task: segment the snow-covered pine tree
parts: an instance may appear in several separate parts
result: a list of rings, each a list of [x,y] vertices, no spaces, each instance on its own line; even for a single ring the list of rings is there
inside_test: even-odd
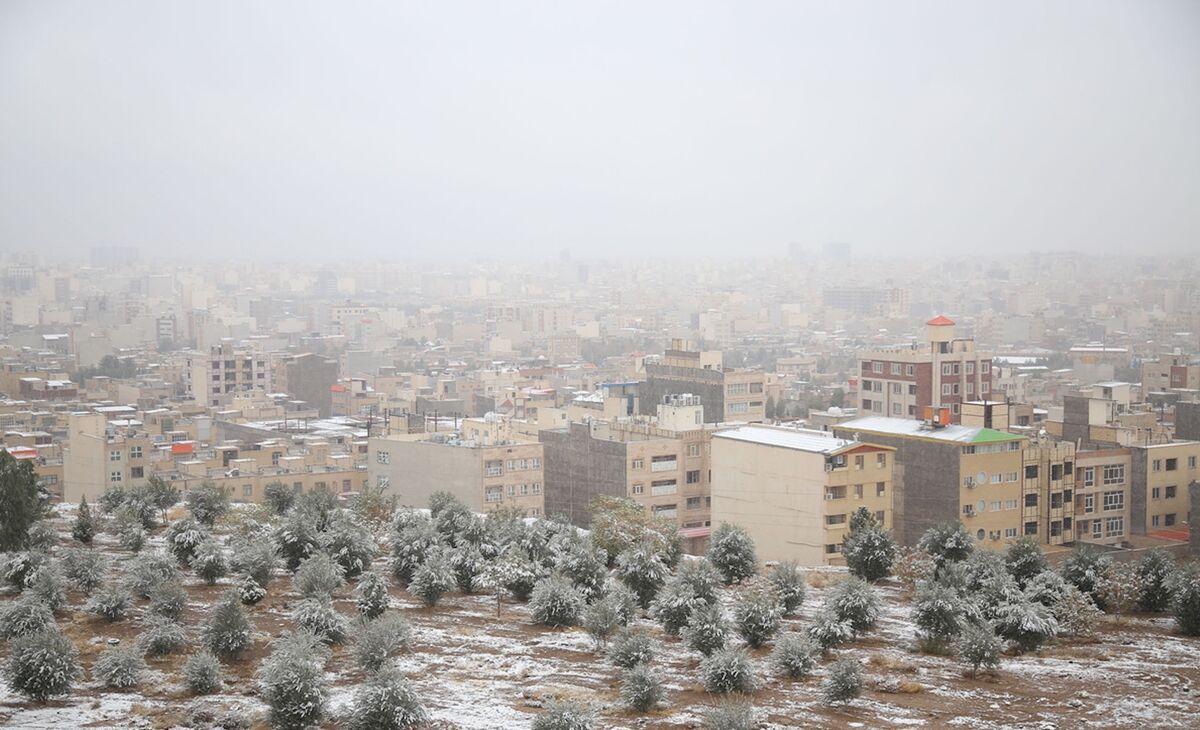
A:
[[[182,669],[184,684],[190,693],[197,695],[211,694],[219,690],[223,686],[221,666],[215,655],[206,649],[203,649],[185,659]]]
[[[55,627],[46,630],[17,637],[10,642],[5,674],[10,688],[37,702],[44,702],[51,697],[67,694],[75,683],[83,676],[78,650],[68,637]]]
[[[777,593],[769,585],[757,584],[742,592],[733,606],[733,622],[736,629],[748,646],[756,649],[769,641],[779,630],[782,617],[782,607]]]
[[[1163,612],[1169,608],[1171,599],[1171,585],[1176,568],[1173,556],[1162,548],[1152,550],[1138,563],[1137,572],[1139,590],[1137,604],[1139,610],[1146,612]]]
[[[622,672],[622,683],[620,689],[620,697],[622,704],[635,711],[646,712],[655,708],[661,701],[664,694],[659,671],[651,668],[649,664],[643,663]]]
[[[649,608],[657,594],[666,581],[669,571],[658,552],[651,546],[643,544],[628,549],[617,556],[617,576],[635,593],[639,605],[644,609]]]
[[[242,605],[239,591],[229,591],[212,606],[208,617],[202,627],[201,634],[205,646],[216,655],[227,658],[237,658],[250,645],[252,638],[252,629]]]
[[[704,685],[706,691],[713,694],[723,694],[737,692],[752,692],[757,683],[755,673],[749,656],[744,650],[735,648],[725,648],[714,652],[701,661],[700,669]]]
[[[355,589],[357,610],[364,618],[371,619],[379,617],[385,612],[389,604],[388,586],[385,578],[375,571],[368,571],[362,574]]]
[[[1049,566],[1041,547],[1036,538],[1031,536],[1023,536],[1008,546],[1005,555],[1005,564],[1008,572],[1023,590],[1036,575],[1048,570]]]
[[[80,504],[75,519],[72,524],[72,537],[81,543],[86,544],[90,544],[98,530],[98,526],[85,496],[82,496]]]
[[[744,528],[730,523],[722,523],[711,533],[707,555],[709,560],[722,576],[726,585],[739,582],[757,573],[758,569],[756,548],[753,541]]]
[[[784,616],[792,616],[802,604],[806,596],[806,584],[804,575],[795,561],[783,561],[773,566],[768,575],[768,579],[778,595]]]
[[[796,632],[789,632],[782,635],[777,639],[769,659],[771,667],[778,675],[793,679],[798,679],[808,676],[816,668],[821,652],[820,648],[811,637]]]
[[[359,687],[352,700],[350,710],[343,723],[348,730],[411,730],[425,724],[428,720],[428,716],[417,694],[406,677],[394,667],[385,667],[373,675]]]
[[[822,698],[825,704],[845,704],[858,697],[861,693],[864,683],[862,667],[858,661],[851,659],[844,659],[830,665],[827,675],[822,685]]]
[[[963,629],[957,643],[957,651],[960,658],[969,668],[969,676],[974,676],[981,668],[993,670],[999,666],[999,660],[1003,647],[1003,642],[990,624],[985,622],[980,624],[968,623]]]
[[[569,579],[559,574],[551,574],[538,582],[532,591],[529,602],[532,620],[536,623],[552,627],[571,626],[577,624],[585,604],[583,596]]]
[[[730,626],[719,603],[704,604],[692,612],[686,625],[682,631],[682,637],[688,647],[706,656],[726,646],[730,633]]]

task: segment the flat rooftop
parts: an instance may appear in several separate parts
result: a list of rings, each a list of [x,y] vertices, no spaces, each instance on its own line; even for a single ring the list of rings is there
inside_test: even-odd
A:
[[[713,433],[713,438],[718,438],[734,440],[827,455],[835,454],[858,445],[859,442],[792,429],[755,425],[746,425],[736,428]]]
[[[931,427],[921,420],[871,416],[844,422],[838,425],[838,429],[849,431],[856,430],[867,432],[968,444],[1023,440],[1025,437],[988,428],[957,425],[950,425],[943,427]]]

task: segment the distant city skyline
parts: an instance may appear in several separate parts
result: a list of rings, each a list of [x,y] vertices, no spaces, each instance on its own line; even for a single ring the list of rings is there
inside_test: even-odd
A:
[[[290,256],[314,261],[558,257],[564,249],[582,260],[629,256],[785,257],[793,245],[818,255],[828,243],[847,242],[857,257],[1043,251],[1191,253],[1200,241],[1200,84],[1200,5],[1193,2],[1015,2],[984,6],[951,2],[562,4],[176,4],[17,1],[0,7],[0,253],[85,254],[96,245],[125,245],[176,259],[192,250],[266,259]]]

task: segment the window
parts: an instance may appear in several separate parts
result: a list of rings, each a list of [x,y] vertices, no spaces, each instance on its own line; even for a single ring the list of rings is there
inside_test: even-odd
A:
[[[1153,487],[1151,490],[1151,498],[1155,500],[1161,499],[1161,488],[1157,487]]]
[[[885,524],[885,511],[881,510],[875,512],[875,517],[877,522],[881,526]]]
[[[1027,494],[1024,498],[1024,507],[1036,507],[1038,504],[1038,494]]]
[[[966,362],[965,365],[965,374],[970,375],[974,374],[975,368],[975,362]]]
[[[884,371],[882,362],[872,362],[872,372],[877,373],[883,373]]]
[[[959,363],[953,363],[952,366],[952,374],[957,375],[961,374],[960,373],[960,367]]]
[[[1164,516],[1164,526],[1170,527],[1176,524],[1176,513],[1170,513],[1165,515]]]
[[[700,482],[700,470],[690,470],[686,472],[686,484],[696,484]]]
[[[991,511],[1000,511],[1002,508],[1002,502],[999,500],[995,500],[990,502],[989,509]]]
[[[644,493],[644,485],[640,483],[636,483],[632,485],[631,491],[635,495],[640,495]]]
[[[942,395],[947,396],[951,394],[951,384],[945,382],[942,386]]]
[[[1003,477],[1003,475],[999,473],[994,473],[990,475],[990,484],[1001,484]]]
[[[729,395],[744,395],[749,393],[749,383],[731,383],[726,386],[728,396]]]
[[[1038,524],[1035,520],[1034,522],[1028,522],[1024,523],[1024,534],[1028,536],[1037,536],[1038,532]]]
[[[1081,470],[1083,477],[1083,482],[1084,486],[1095,486],[1095,467],[1085,467]]]
[[[1092,534],[1093,538],[1097,539],[1101,538],[1103,534],[1102,530],[1103,526],[1102,520],[1096,519],[1098,520],[1093,520],[1091,524],[1092,528]]]
[[[1073,474],[1073,462],[1063,462],[1063,472],[1065,475],[1069,475]]]
[[[905,366],[905,374],[908,376],[913,376],[915,371],[913,366],[915,365],[909,364]]]
[[[863,485],[861,484],[854,485],[855,499],[859,500],[863,499],[864,494]]]
[[[243,497],[253,497],[253,486],[249,484],[245,484],[247,485],[243,485],[242,494],[243,492]]]
[[[915,385],[909,385],[908,388],[908,394],[914,396],[917,394],[917,386]]]
[[[825,488],[825,499],[829,500],[842,499],[846,497],[846,486],[830,486]]]
[[[872,400],[863,398],[862,402],[862,406],[863,410],[868,411],[872,410]]]
[[[693,443],[688,445],[688,453],[687,451],[689,457],[696,457],[700,456],[701,452],[701,445],[698,443]]]
[[[1103,511],[1117,511],[1124,509],[1124,493],[1119,491],[1103,492]]]
[[[1009,499],[1004,502],[1004,509],[1008,510],[1012,510],[1017,509],[1018,503],[1017,499]]]
[[[747,413],[749,409],[749,404],[745,402],[739,403],[729,403],[726,410],[730,413]]]
[[[1063,505],[1063,496],[1061,492],[1053,492],[1050,496],[1050,509],[1061,509]]]
[[[500,460],[490,460],[485,462],[485,471],[484,469],[485,476],[491,477],[496,476],[500,476],[503,472],[503,462]]]
[[[876,497],[881,497],[885,496],[886,488],[886,483],[881,481],[876,483]]]
[[[1038,476],[1038,465],[1029,465],[1024,468],[1025,475],[1025,479],[1036,479]]]
[[[685,509],[689,510],[693,510],[700,509],[701,505],[701,497],[687,497],[686,502]]]
[[[875,401],[872,406],[872,412],[881,412],[882,408],[882,401]]]
[[[887,453],[879,453],[876,457],[876,463],[877,467],[881,468],[886,467],[887,461]]]
[[[631,463],[631,468],[634,470],[639,470],[644,468],[644,459],[638,458],[640,459],[633,459]]]
[[[830,526],[842,525],[846,523],[846,515],[844,514],[826,515],[826,524]]]
[[[903,414],[903,405],[899,403],[892,403],[892,414],[898,416]]]
[[[503,496],[501,486],[490,486],[485,488],[485,501],[489,503],[496,503],[502,501]]]
[[[880,381],[875,381],[872,385],[872,391],[876,393],[883,393],[883,383]]]
[[[109,453],[109,460],[115,462],[121,460],[121,452],[118,450],[111,450]]]
[[[990,373],[991,363],[986,361],[980,363],[980,373]]]
[[[537,457],[530,459],[530,469],[541,469],[541,459]]]
[[[1122,536],[1124,532],[1123,525],[1123,517],[1110,517],[1105,520],[1105,526],[1108,537],[1115,537]]]
[[[516,497],[516,485],[507,485],[507,492],[509,497]]]
[[[382,464],[390,464],[390,452],[386,451],[377,451],[377,463]],[[277,464],[278,460],[273,454],[273,464]]]
[[[974,383],[969,380],[966,384],[966,394],[974,394]]]
[[[1062,521],[1052,521],[1050,524],[1050,537],[1057,537],[1062,535]]]
[[[273,466],[277,466],[279,465],[282,454],[281,452],[273,452],[271,457],[271,461]]]
[[[951,391],[953,395],[958,395],[960,391],[960,385],[957,383],[953,383],[952,386],[952,391]]]
[[[529,493],[529,484],[520,484],[519,494],[522,496],[527,496]]]
[[[952,374],[951,365],[950,363],[944,363],[942,366],[942,376],[949,376]]]
[[[1058,481],[1062,479],[1063,473],[1062,465],[1058,464],[1051,464],[1051,480]]]
[[[1178,464],[1178,458],[1167,458],[1165,461],[1165,471],[1176,471]]]
[[[1177,495],[1177,486],[1166,486],[1164,489],[1164,498],[1169,499],[1174,499]]]
[[[140,466],[135,466],[130,468],[130,473],[131,479],[139,479],[144,477],[144,467]]]
[[[1161,526],[1161,517],[1158,515],[1153,515],[1151,518],[1151,523],[1152,527],[1156,527],[1156,528]]]
[[[837,554],[841,552],[841,544],[837,543],[832,544],[826,544],[825,549],[825,554]]]
[[[854,460],[854,470],[862,470],[865,465],[865,456],[861,455],[855,455]]]
[[[666,480],[658,480],[651,482],[651,496],[661,496],[675,494],[677,491],[677,483],[675,479],[670,479]]]
[[[1004,537],[1007,539],[1016,538],[1018,532],[1017,528],[1005,528],[1004,533]]]
[[[1094,503],[1095,505],[1094,495],[1088,494],[1084,496],[1084,512],[1089,513],[1094,512]]]
[[[123,479],[123,475],[121,471],[112,471],[110,474],[110,482],[115,483],[120,483]]]
[[[532,490],[533,494],[538,495],[536,494],[541,494],[542,490],[542,484],[535,482],[532,486]]]
[[[898,375],[902,374],[902,364],[898,363],[891,363],[890,368],[890,372],[894,375]]]
[[[677,515],[677,504],[671,504],[669,505],[656,505],[652,507],[652,513],[656,516],[666,518],[675,518]]]
[[[509,459],[506,464],[506,468],[510,471],[515,471],[515,460]]]
[[[658,472],[675,470],[677,467],[676,455],[665,455],[653,456],[651,462],[651,472]]]
[[[901,395],[904,391],[904,383],[895,382],[891,384],[891,392],[896,395]]]
[[[1018,472],[1006,472],[1004,481],[1007,483],[1014,483],[1018,481]]]
[[[1125,468],[1124,464],[1112,464],[1103,466],[1103,484],[1108,485],[1124,483],[1125,478]]]
[[[386,475],[377,475],[377,486],[381,489],[387,489],[390,485],[390,477]],[[297,488],[301,485],[297,484]],[[294,490],[299,492],[299,489]]]
[[[1156,472],[1161,471],[1162,465],[1162,459],[1156,459],[1152,461],[1152,470]]]
[[[131,446],[129,450],[129,457],[132,459],[138,459],[142,458],[143,452],[142,446]]]

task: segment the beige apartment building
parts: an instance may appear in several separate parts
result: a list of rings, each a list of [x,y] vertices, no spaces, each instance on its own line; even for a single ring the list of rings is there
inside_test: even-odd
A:
[[[689,349],[685,341],[676,338],[665,352],[661,362],[645,364],[646,379],[639,394],[639,407],[642,415],[653,415],[665,396],[689,394],[699,397],[704,407],[704,421],[710,423],[733,422],[760,422],[765,419],[766,377],[762,371],[743,369],[724,369],[721,351],[697,351]]]
[[[1131,451],[1127,448],[1112,448],[1108,449],[1080,451],[1076,453],[1076,487],[1075,494],[1076,540],[1114,546],[1126,541],[1130,532],[1130,496],[1132,472]]]
[[[368,468],[370,482],[399,496],[402,504],[415,507],[427,507],[432,493],[439,491],[451,492],[474,512],[485,512],[500,508],[516,508],[527,516],[545,516],[543,456],[543,444],[503,439],[485,444],[480,441],[464,439],[459,432],[442,433],[393,434],[369,439]]]
[[[1164,353],[1156,360],[1143,362],[1141,367],[1142,389],[1144,394],[1155,392],[1165,392],[1173,390],[1184,390],[1195,391],[1200,390],[1200,362],[1196,357],[1177,353]]]
[[[746,529],[755,540],[760,560],[795,560],[806,565],[839,564],[842,540],[847,533],[850,516],[862,506],[872,511],[883,525],[892,528],[894,448],[838,438],[824,432],[763,425],[747,425],[712,434],[713,499],[712,516],[715,525],[734,523]]]
[[[123,419],[124,423],[110,422],[104,413],[71,413],[68,422],[68,440],[63,456],[63,500],[69,502],[78,502],[83,495],[93,502],[110,486],[133,487],[144,485],[149,473],[150,458],[155,445],[147,433]]]
[[[976,350],[974,340],[955,337],[955,323],[944,315],[926,322],[927,342],[909,347],[864,351],[859,353],[857,370],[860,413],[865,416],[871,415],[898,418],[924,419],[928,408],[949,410],[951,423],[959,422],[962,405],[966,401],[990,400],[992,396],[992,354]]]
[[[210,348],[208,353],[192,353],[187,360],[187,369],[190,379],[190,392],[195,403],[211,406],[218,406],[228,402],[231,394],[254,390],[269,392],[273,389],[272,372],[266,354],[245,348],[236,347],[233,343],[225,342]]]
[[[1186,539],[1190,525],[1190,505],[1189,484],[1200,479],[1200,441],[1173,441],[1168,443],[1135,446],[1130,449],[1132,480],[1130,495],[1130,530],[1136,534],[1145,534],[1176,539]]]

